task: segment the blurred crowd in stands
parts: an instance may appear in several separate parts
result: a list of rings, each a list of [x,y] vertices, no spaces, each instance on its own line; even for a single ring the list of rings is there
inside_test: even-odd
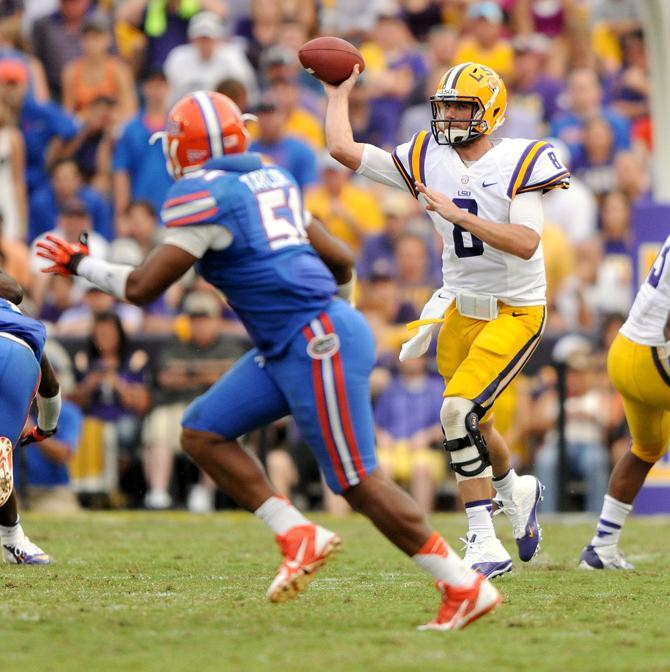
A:
[[[439,416],[443,386],[430,357],[400,364],[396,358],[407,327],[441,281],[441,241],[412,196],[361,180],[324,152],[322,86],[299,66],[297,51],[306,40],[319,35],[338,35],[358,45],[368,66],[350,98],[355,139],[391,149],[430,124],[429,98],[444,71],[458,62],[477,61],[492,67],[505,79],[509,98],[507,121],[498,133],[508,137],[550,138],[573,173],[571,189],[553,191],[545,197],[544,251],[547,267],[550,314],[544,344],[527,370],[497,402],[497,425],[513,448],[519,470],[533,470],[548,485],[545,509],[555,507],[558,402],[550,349],[564,335],[567,364],[566,432],[576,506],[596,511],[605,491],[610,464],[627,442],[622,405],[606,378],[605,352],[632,301],[636,285],[631,266],[631,205],[649,197],[649,155],[653,140],[648,99],[650,84],[638,1],[632,0],[53,0],[0,1],[0,256],[2,267],[26,287],[24,310],[46,322],[52,339],[47,351],[57,366],[67,400],[58,436],[24,450],[15,461],[29,505],[53,511],[75,509],[80,505],[162,508],[187,506],[195,512],[226,505],[226,499],[179,454],[179,418],[186,405],[225,372],[248,346],[243,328],[212,287],[190,274],[147,309],[120,304],[81,280],[41,274],[34,241],[52,231],[73,242],[84,229],[90,232],[91,252],[118,262],[138,264],[161,238],[160,207],[170,183],[159,144],[149,145],[151,134],[163,128],[169,106],[187,92],[202,89],[220,90],[256,116],[252,146],[292,172],[303,190],[306,207],[355,250],[358,260],[357,304],[370,321],[377,339],[378,363],[372,382],[381,463],[429,509],[455,506],[453,482],[444,464]],[[289,419],[245,438],[264,461],[281,491],[300,495],[304,504],[344,511],[342,500],[323,492],[316,466]]]

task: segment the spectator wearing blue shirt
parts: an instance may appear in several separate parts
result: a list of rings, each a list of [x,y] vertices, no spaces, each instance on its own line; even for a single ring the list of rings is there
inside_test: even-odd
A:
[[[50,96],[43,67],[41,63],[36,58],[14,48],[6,38],[0,33],[0,60],[18,61],[24,65],[28,73],[28,96],[40,101],[44,102],[48,101]]]
[[[568,147],[572,156],[577,157],[581,156],[583,149],[584,126],[587,120],[596,117],[603,117],[610,126],[613,136],[615,153],[629,148],[631,131],[629,120],[611,109],[603,106],[603,90],[595,71],[590,68],[579,68],[574,70],[568,75],[567,92],[567,107],[565,111],[555,114],[551,122],[551,136],[561,139]]]
[[[250,145],[250,151],[258,152],[269,157],[278,165],[286,169],[292,174],[302,191],[307,187],[319,181],[319,173],[316,154],[310,146],[297,138],[286,135],[283,130],[286,119],[286,112],[280,109],[275,100],[266,96],[255,109],[258,116],[259,138]]]
[[[95,189],[84,184],[77,164],[72,159],[60,159],[53,164],[50,173],[50,181],[43,187],[35,191],[29,199],[29,212],[28,243],[32,241],[41,234],[56,228],[56,224],[62,204],[74,198],[83,202],[91,220],[92,228],[106,239],[111,241],[114,237],[113,223],[111,205],[103,195]]]
[[[154,132],[165,130],[169,89],[163,70],[154,70],[145,77],[142,84],[144,107],[137,116],[126,125],[115,145],[112,162],[113,176],[114,208],[117,217],[126,212],[131,201],[143,200],[150,202],[156,212],[160,211],[167,191],[172,183],[172,178],[168,175],[161,145],[157,143],[150,145],[149,140]]]
[[[55,103],[40,103],[28,94],[28,70],[22,62],[9,59],[0,61],[0,92],[17,120],[17,124],[23,135],[26,148],[26,180],[29,194],[47,183],[47,161],[52,162],[56,159],[69,156],[76,152],[81,141],[78,127],[74,119],[68,115]]]
[[[395,480],[408,483],[413,497],[427,511],[432,511],[436,486],[444,477],[444,453],[440,450],[432,450],[431,445],[440,445],[442,441],[440,411],[443,399],[444,384],[443,379],[428,375],[426,357],[399,362],[399,370],[388,386],[379,396],[375,405],[374,414],[377,431],[379,465]]]

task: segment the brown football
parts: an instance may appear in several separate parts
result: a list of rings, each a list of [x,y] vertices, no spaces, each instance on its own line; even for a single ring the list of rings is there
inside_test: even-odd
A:
[[[298,53],[301,64],[309,72],[319,79],[327,83],[336,85],[341,83],[351,75],[354,65],[358,64],[361,72],[366,68],[362,57],[357,48],[345,40],[335,37],[319,37],[309,41],[302,46]]]

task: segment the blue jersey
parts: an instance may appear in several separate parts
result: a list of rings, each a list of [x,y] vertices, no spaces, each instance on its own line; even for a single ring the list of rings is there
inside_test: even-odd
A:
[[[330,304],[336,291],[336,284],[332,275],[310,245],[304,228],[302,199],[294,178],[285,169],[264,164],[259,154],[248,153],[209,160],[202,169],[183,178],[171,187],[161,213],[162,220],[167,227],[217,225],[222,227],[221,245],[207,251],[196,266],[199,273],[223,293],[244,324],[253,342],[265,357],[278,356],[298,332]]]
[[[18,307],[6,299],[0,298],[0,332],[8,333],[26,342],[32,349],[38,361],[41,360],[42,353],[46,339],[46,330],[43,324],[39,321],[29,317],[23,314]]]

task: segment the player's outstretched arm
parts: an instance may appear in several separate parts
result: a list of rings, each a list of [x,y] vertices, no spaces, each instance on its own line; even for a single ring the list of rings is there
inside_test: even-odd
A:
[[[347,283],[351,280],[355,259],[352,250],[342,241],[331,234],[318,219],[312,216],[311,222],[307,230],[308,235],[311,245],[332,273],[339,285]]]
[[[42,272],[81,276],[87,279],[104,291],[122,300],[138,305],[149,304],[178,279],[197,261],[197,257],[179,247],[168,244],[164,244],[153,250],[139,267],[110,262],[90,256],[85,237],[78,244],[71,244],[53,235],[47,235],[46,239],[37,243],[37,255],[54,263]]]
[[[38,392],[36,397],[38,410],[37,424],[29,428],[22,436],[20,442],[21,446],[36,442],[40,442],[56,433],[62,404],[60,386],[52,366],[46,354],[42,353],[40,362],[41,376]]]
[[[333,275],[338,285],[337,295],[341,298],[352,303],[352,296],[356,279],[356,275],[354,270],[355,258],[351,249],[343,242],[329,233],[319,220],[313,217],[307,230],[310,242]]]
[[[327,99],[327,105],[325,125],[326,143],[331,156],[350,169],[357,170],[361,164],[364,145],[354,141],[353,132],[349,118],[349,95],[359,76],[359,66],[355,65],[352,73],[349,78],[337,86],[324,83]]]

